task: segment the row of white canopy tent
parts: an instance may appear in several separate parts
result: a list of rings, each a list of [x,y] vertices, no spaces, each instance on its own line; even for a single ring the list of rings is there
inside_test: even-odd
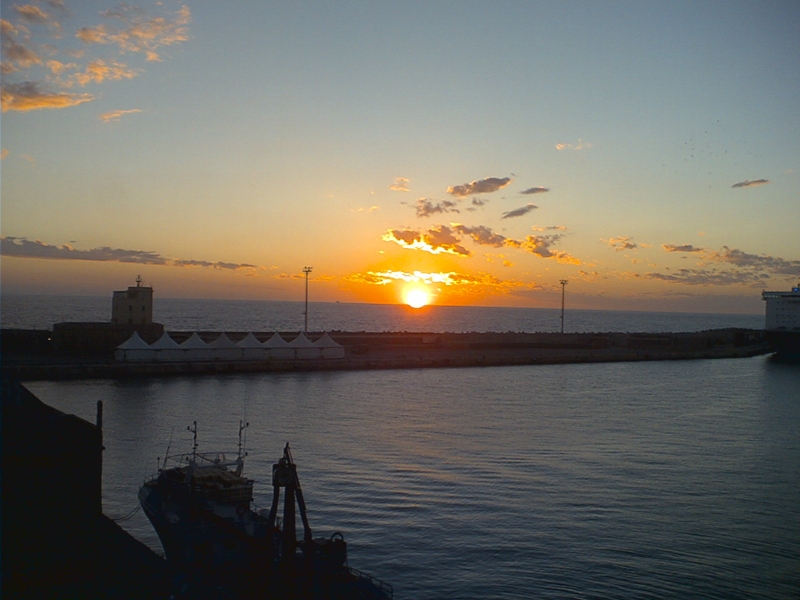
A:
[[[128,340],[115,349],[115,359],[119,361],[149,361],[163,362],[295,359],[343,358],[345,354],[344,347],[336,342],[326,333],[313,343],[302,332],[290,342],[286,342],[277,332],[264,342],[259,342],[252,332],[235,344],[225,333],[208,344],[195,332],[181,344],[176,343],[166,331],[156,342],[149,344],[140,337],[137,331]]]

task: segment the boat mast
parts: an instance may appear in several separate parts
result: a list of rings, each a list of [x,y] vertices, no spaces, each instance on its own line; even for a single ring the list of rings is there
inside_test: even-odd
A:
[[[246,455],[246,449],[244,448],[243,433],[245,429],[249,427],[249,422],[244,423],[241,419],[239,425],[239,431],[238,450],[235,474],[240,477],[243,469],[243,459]]]
[[[192,461],[196,461],[197,450],[198,446],[197,439],[197,425],[196,421],[193,421],[193,426],[187,426],[187,430],[191,431],[193,434],[193,446]]]

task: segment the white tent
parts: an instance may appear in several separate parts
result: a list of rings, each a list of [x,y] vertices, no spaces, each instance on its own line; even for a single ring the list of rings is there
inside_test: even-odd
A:
[[[119,361],[151,361],[155,359],[155,350],[139,336],[138,332],[134,331],[133,335],[126,341],[115,348],[115,359]]]
[[[196,361],[210,360],[212,357],[212,351],[209,345],[201,339],[197,332],[193,332],[191,336],[180,345],[185,353],[185,360]]]
[[[345,354],[345,351],[343,346],[336,342],[325,332],[319,339],[314,342],[315,346],[321,349],[322,358],[344,358]]]
[[[159,339],[150,346],[155,352],[155,360],[161,362],[172,362],[184,360],[185,354],[180,345],[173,340],[166,330]]]
[[[294,351],[282,337],[276,332],[261,345],[268,351],[268,357],[279,359],[290,359],[294,357]]]
[[[307,359],[320,358],[322,354],[321,349],[316,346],[301,331],[298,336],[288,343],[288,347],[294,349],[294,357],[298,359]]]
[[[264,360],[269,358],[269,352],[255,337],[251,331],[246,337],[239,341],[236,345],[242,352],[242,358],[249,360]]]
[[[242,355],[242,351],[230,340],[223,331],[218,338],[209,344],[212,349],[212,355],[215,360],[234,360],[241,359]]]

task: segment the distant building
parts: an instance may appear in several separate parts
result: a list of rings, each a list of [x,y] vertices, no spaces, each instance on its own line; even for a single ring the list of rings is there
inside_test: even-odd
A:
[[[53,349],[60,353],[68,352],[76,354],[113,356],[114,349],[137,332],[142,339],[148,343],[156,341],[163,333],[163,324],[153,323],[153,288],[142,285],[141,277],[137,276],[135,286],[131,286],[125,291],[114,291],[112,299],[112,314],[110,322],[71,322],[54,324],[52,337]]]
[[[779,359],[794,363],[800,363],[800,284],[789,291],[762,291],[762,297],[766,303],[765,336],[771,347]]]
[[[775,331],[785,331],[800,330],[800,285],[789,291],[784,292],[774,291],[766,291],[762,292],[762,297],[766,303],[766,310],[765,329]]]
[[[141,276],[136,277],[136,286],[128,287],[126,291],[114,291],[112,299],[112,311],[111,324],[142,325],[152,324],[153,315],[153,287],[142,286]]]

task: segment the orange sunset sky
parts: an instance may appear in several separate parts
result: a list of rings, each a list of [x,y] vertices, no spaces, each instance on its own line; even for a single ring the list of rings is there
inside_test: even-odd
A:
[[[108,295],[141,277],[163,297],[302,300],[305,266],[311,266],[311,301],[400,303],[412,289],[435,305],[558,307],[564,278],[573,308],[747,313],[763,311],[761,289],[786,289],[800,281],[800,78],[800,4],[789,2],[365,2],[79,2],[47,0],[2,4],[2,294]]]

